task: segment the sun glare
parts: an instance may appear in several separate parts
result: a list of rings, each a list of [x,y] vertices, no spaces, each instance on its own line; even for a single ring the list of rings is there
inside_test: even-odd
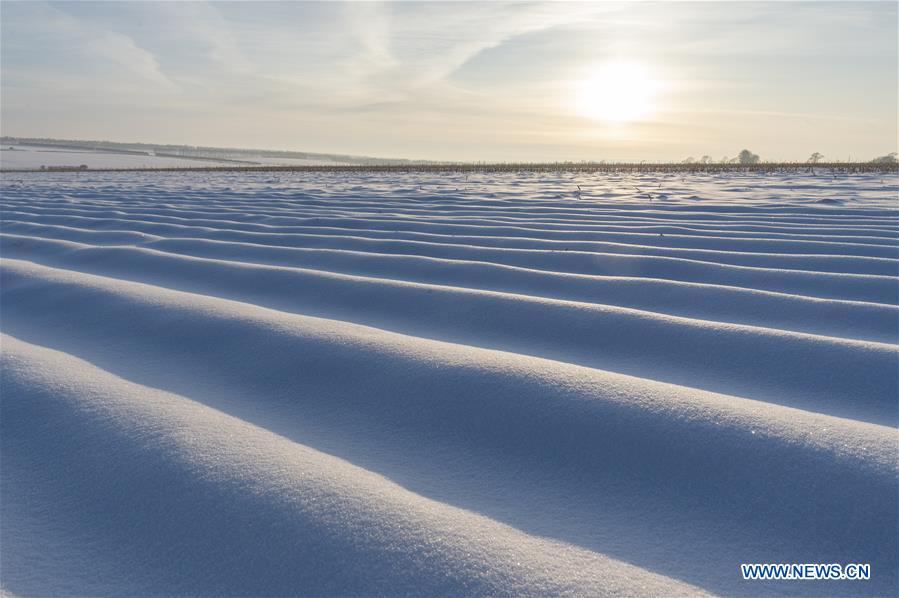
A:
[[[652,111],[654,98],[658,85],[645,68],[637,64],[624,62],[614,62],[598,68],[583,84],[580,96],[580,108],[582,113],[591,118],[613,122],[627,122],[643,119]]]

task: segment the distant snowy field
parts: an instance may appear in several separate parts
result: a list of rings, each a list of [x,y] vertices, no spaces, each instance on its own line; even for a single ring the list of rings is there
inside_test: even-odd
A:
[[[15,146],[4,146],[0,152],[0,169],[9,170],[39,170],[41,166],[52,167],[77,167],[84,165],[91,169],[136,169],[219,167],[241,165],[300,166],[341,164],[330,160],[320,160],[289,158],[254,157],[242,158],[240,163],[218,160],[189,159],[165,156],[130,154],[99,151],[82,151],[46,146],[34,146],[19,145]]]
[[[899,289],[899,180],[879,175],[482,175],[263,173],[84,173],[3,174],[2,179],[2,344],[0,578],[3,591],[24,595],[695,595],[896,595],[897,588]],[[743,582],[739,564],[766,563],[871,563],[871,581]]]

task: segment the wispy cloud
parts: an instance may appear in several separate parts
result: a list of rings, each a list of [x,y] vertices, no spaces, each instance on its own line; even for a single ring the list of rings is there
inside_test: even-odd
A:
[[[248,58],[236,39],[232,25],[221,13],[215,3],[204,1],[192,1],[188,2],[152,2],[151,9],[156,26],[166,28],[171,34],[175,32],[181,41],[189,40],[200,48],[204,55],[219,68],[228,71],[245,74],[253,71],[255,66]]]
[[[55,46],[69,54],[69,58],[114,72],[116,66],[123,72],[168,90],[175,90],[179,87],[164,73],[155,55],[140,46],[130,37],[119,32],[103,28],[88,20],[78,18],[48,3],[28,3],[26,15],[16,14],[17,10],[8,4],[4,8],[4,20],[13,20],[9,27],[16,27],[20,36],[27,36],[33,40],[42,40],[50,46]]]

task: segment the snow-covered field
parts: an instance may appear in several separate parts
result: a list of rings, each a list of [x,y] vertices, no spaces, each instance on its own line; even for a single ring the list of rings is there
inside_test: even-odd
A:
[[[231,161],[211,159],[183,158],[167,156],[132,154],[98,150],[94,151],[66,149],[61,147],[16,145],[3,147],[0,151],[0,169],[9,170],[39,170],[43,167],[77,167],[84,165],[91,169],[142,169],[220,167],[240,165],[251,166],[303,166],[336,165],[342,164],[331,160],[323,160],[288,158],[275,158],[259,156],[242,156],[239,163]]]
[[[694,595],[893,595],[897,592],[899,239],[896,178],[882,175],[508,175],[185,173],[34,173],[2,176],[2,344],[0,578],[4,591],[25,595]],[[871,581],[743,582],[739,563],[871,563]]]
[[[90,168],[147,168],[166,168],[219,167],[229,164],[221,161],[188,159],[162,156],[130,154],[98,151],[82,151],[44,146],[12,146],[3,148],[0,152],[0,168],[7,170],[38,170],[42,167],[77,167],[84,165]]]

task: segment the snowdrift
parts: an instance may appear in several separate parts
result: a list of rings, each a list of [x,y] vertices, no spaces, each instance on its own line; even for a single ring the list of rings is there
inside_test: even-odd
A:
[[[794,175],[694,178],[529,176],[296,175],[160,174],[29,175],[3,180],[0,280],[2,338],[0,585],[9,594],[172,595],[653,595],[896,594],[899,514],[899,214],[895,181],[867,175],[833,180]],[[738,565],[766,562],[871,563],[871,581],[744,582]],[[664,189],[665,200],[649,201],[633,188]]]

